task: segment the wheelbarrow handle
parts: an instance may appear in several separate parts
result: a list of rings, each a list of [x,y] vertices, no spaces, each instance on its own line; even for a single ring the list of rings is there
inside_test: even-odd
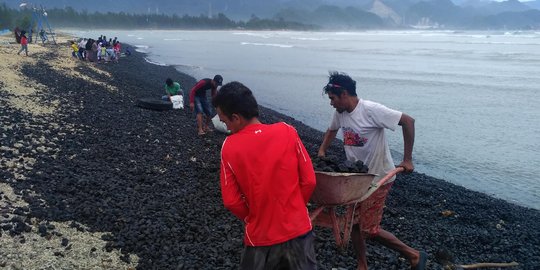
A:
[[[397,174],[404,171],[405,169],[402,167],[396,167],[396,168],[392,170],[377,182],[377,186],[379,187],[383,185],[390,179]]]

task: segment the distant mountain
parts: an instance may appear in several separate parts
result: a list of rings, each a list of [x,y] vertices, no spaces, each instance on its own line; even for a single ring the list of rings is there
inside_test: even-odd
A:
[[[509,27],[522,28],[535,27],[536,21],[535,13],[528,11],[534,8],[540,10],[540,0],[521,2],[517,0],[508,0],[501,2],[486,0],[120,0],[110,1],[103,5],[90,1],[56,0],[33,0],[29,2],[38,5],[42,5],[49,9],[72,7],[74,11],[90,13],[122,12],[133,14],[147,14],[184,15],[209,17],[214,17],[221,13],[233,20],[250,20],[250,18],[267,18],[282,19],[287,21],[319,26],[328,29],[354,29],[420,27],[433,28],[455,28],[464,29],[478,27],[486,28],[489,23],[493,23],[493,28],[500,27]],[[12,0],[0,0],[0,3],[4,3],[13,8],[17,8],[22,1]],[[508,22],[509,18],[514,18],[515,22]]]
[[[357,29],[380,28],[385,28],[386,25],[380,17],[370,12],[365,11],[355,7],[346,7],[342,8],[337,6],[329,5],[323,5],[310,12],[308,12],[296,9],[286,9],[282,10],[273,17],[277,19],[282,19],[286,21],[296,21],[305,24],[313,24],[322,26],[326,28],[339,29]]]
[[[433,0],[431,1],[422,1],[409,7],[409,8],[405,13],[405,23],[409,25],[415,25],[423,27],[454,27],[461,28],[463,24],[471,19],[471,15],[465,10],[457,6],[451,0]]]
[[[487,15],[495,15],[500,13],[509,12],[518,12],[525,11],[531,9],[530,7],[523,3],[517,0],[506,0],[508,1],[498,2],[492,2],[487,5],[480,10],[477,10],[478,14]]]
[[[374,0],[368,10],[368,11],[377,15],[388,23],[389,25],[394,26],[398,26],[402,25],[402,16],[400,15],[389,6],[385,4],[382,0]]]
[[[540,29],[540,10],[533,9],[522,12],[507,12],[489,16],[483,17],[476,20],[469,26],[475,29],[519,29],[523,30],[536,29]]]
[[[534,1],[524,2],[524,4],[534,9],[536,9],[540,10],[540,1],[538,0]]]

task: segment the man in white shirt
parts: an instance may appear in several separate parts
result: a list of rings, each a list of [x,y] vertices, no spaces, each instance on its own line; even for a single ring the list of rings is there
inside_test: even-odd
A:
[[[369,172],[378,175],[373,182],[377,181],[395,168],[385,135],[385,129],[395,130],[398,125],[402,126],[404,143],[404,154],[403,161],[397,166],[405,168],[405,172],[411,172],[415,169],[412,160],[412,152],[414,141],[414,119],[406,114],[386,107],[380,104],[358,98],[356,91],[356,82],[345,73],[331,72],[328,84],[324,87],[324,91],[328,96],[331,104],[336,110],[329,128],[326,132],[318,153],[319,156],[325,156],[326,151],[340,128],[343,132],[344,149],[348,160],[355,162],[361,160],[368,166]],[[351,238],[357,254],[358,262],[358,269],[367,269],[365,238],[370,238],[389,248],[398,251],[403,256],[409,260],[412,269],[425,269],[427,256],[425,252],[416,250],[406,245],[390,232],[383,230],[380,226],[386,197],[395,177],[373,193],[358,206],[356,215],[362,219],[361,228],[359,224],[354,225],[351,234]]]

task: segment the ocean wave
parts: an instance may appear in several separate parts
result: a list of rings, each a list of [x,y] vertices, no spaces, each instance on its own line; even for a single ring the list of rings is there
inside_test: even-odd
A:
[[[316,41],[321,41],[328,40],[328,38],[314,38],[298,37],[291,37],[291,39],[295,40],[299,40]]]
[[[167,41],[181,41],[184,39],[178,38],[165,38],[162,40]]]
[[[153,61],[146,57],[143,59],[148,63],[160,66],[167,66],[167,65],[162,63],[156,62]]]
[[[232,34],[235,35],[243,35],[256,37],[267,38],[271,38],[273,35],[266,33],[262,33],[244,32],[236,32]]]
[[[282,44],[264,43],[257,43],[245,42],[241,42],[241,45],[246,45],[263,46],[279,47],[282,48],[291,48],[295,46],[291,45]]]
[[[149,46],[145,45],[134,45],[135,49],[135,51],[139,52],[144,53],[148,52]]]

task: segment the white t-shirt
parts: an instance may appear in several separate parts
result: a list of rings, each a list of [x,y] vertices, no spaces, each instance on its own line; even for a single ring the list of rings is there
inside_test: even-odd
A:
[[[341,128],[343,133],[344,148],[348,160],[355,162],[359,160],[363,161],[369,169],[369,173],[377,174],[373,182],[375,182],[382,178],[390,171],[395,168],[385,135],[385,128],[389,129],[393,131],[397,126],[401,117],[402,112],[390,109],[384,105],[370,101],[360,99],[358,104],[354,110],[350,113],[346,111],[341,113],[335,112],[331,123],[329,129],[334,131]],[[391,179],[389,182],[395,180]]]

